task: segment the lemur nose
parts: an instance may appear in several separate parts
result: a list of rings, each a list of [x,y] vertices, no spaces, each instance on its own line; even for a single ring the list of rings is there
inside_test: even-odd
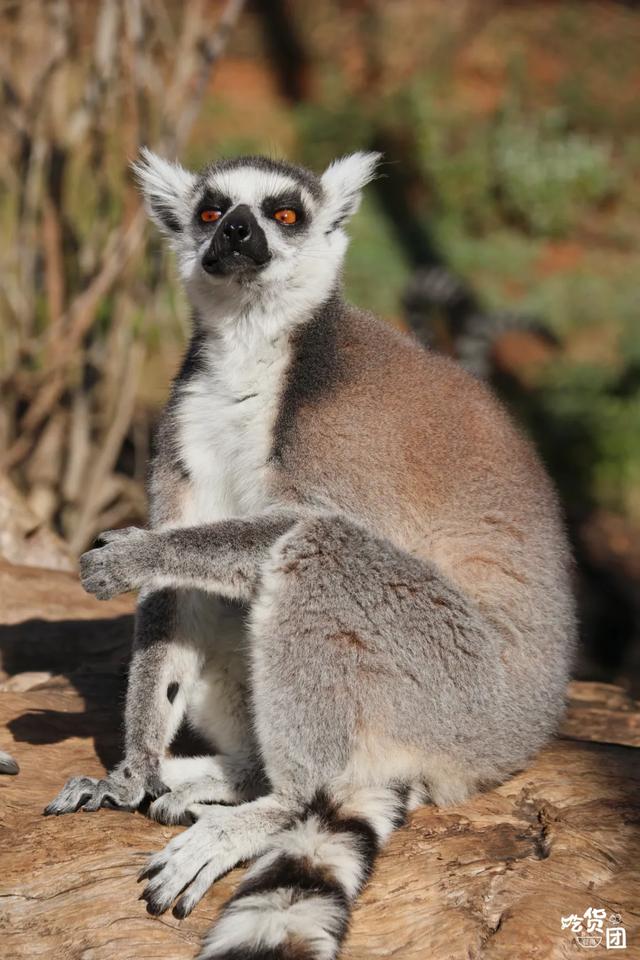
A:
[[[251,236],[251,226],[248,220],[244,217],[240,216],[230,218],[224,225],[223,232],[224,237],[230,242],[232,246],[238,245],[246,242]]]

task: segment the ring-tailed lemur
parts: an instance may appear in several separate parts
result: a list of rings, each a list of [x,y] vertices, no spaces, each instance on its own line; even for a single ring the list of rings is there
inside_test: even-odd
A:
[[[462,801],[481,785],[496,783],[523,764],[554,730],[561,712],[574,635],[569,554],[555,496],[535,453],[487,388],[456,365],[343,301],[339,279],[348,238],[343,230],[376,166],[378,155],[358,153],[334,162],[321,177],[281,162],[253,157],[221,161],[197,176],[146,151],[135,168],[151,215],[171,240],[194,311],[194,334],[162,421],[150,479],[151,529],[113,531],[80,561],[84,588],[102,598],[135,588],[141,591],[127,702],[125,760],[105,779],[73,778],[48,808],[49,814],[112,805],[133,809],[151,793],[151,815],[166,822],[196,822],[148,863],[144,896],[151,911],[187,915],[217,878],[240,862],[258,857],[206,940],[200,958],[334,958],[344,937],[352,902],[366,882],[379,849],[413,806],[426,800],[441,804]],[[210,759],[170,758],[165,753],[185,716],[218,750]]]

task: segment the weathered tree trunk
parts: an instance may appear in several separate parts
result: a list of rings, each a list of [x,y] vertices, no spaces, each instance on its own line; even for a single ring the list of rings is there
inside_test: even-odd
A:
[[[455,808],[422,808],[390,842],[359,905],[344,953],[344,960],[392,957],[396,960],[553,960],[582,954],[570,931],[561,929],[561,918],[593,908],[621,914],[629,948],[620,957],[639,957],[640,849],[640,707],[614,686],[581,683],[572,685],[564,735],[549,746],[522,772],[498,788]],[[4,566],[3,595],[11,598],[0,632],[10,676],[0,688],[0,747],[14,755],[22,770],[18,777],[0,777],[0,820],[2,824],[2,871],[0,877],[2,956],[14,960],[55,957],[61,960],[163,960],[195,957],[200,939],[242,875],[239,869],[220,882],[187,920],[148,917],[134,878],[147,857],[178,831],[137,816],[110,811],[44,819],[41,811],[70,774],[98,774],[118,756],[121,724],[117,661],[131,631],[124,600],[101,605],[83,596],[79,586],[68,574],[31,569],[28,589],[18,590],[27,569]],[[14,672],[29,669],[28,658],[18,652],[31,650],[35,669],[43,636],[74,636],[79,639],[63,675],[62,662],[50,664],[55,673],[49,679]],[[597,957],[611,956],[602,946],[587,955]]]

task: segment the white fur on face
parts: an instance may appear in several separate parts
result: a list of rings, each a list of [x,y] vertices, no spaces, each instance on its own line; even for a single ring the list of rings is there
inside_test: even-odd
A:
[[[189,294],[203,319],[217,328],[230,324],[235,328],[246,318],[245,327],[261,326],[267,335],[272,336],[295,325],[328,296],[335,285],[348,244],[347,236],[340,230],[328,231],[323,201],[316,200],[305,186],[294,178],[278,171],[267,171],[248,165],[229,170],[213,171],[205,181],[210,190],[229,196],[233,206],[247,205],[265,233],[272,259],[266,267],[246,284],[233,278],[211,277],[202,270],[201,259],[210,241],[206,238],[185,238],[183,245],[177,248],[181,274]],[[263,213],[262,204],[266,199],[294,192],[300,194],[309,222],[305,232],[288,236],[285,228]]]
[[[305,209],[312,223],[318,211],[318,206],[310,192],[296,179],[277,171],[267,171],[248,165],[228,170],[214,171],[205,179],[206,186],[214,192],[218,192],[229,198],[233,207],[240,205],[247,205],[265,233],[273,261],[260,275],[258,285],[262,287],[267,283],[286,276],[287,270],[282,271],[283,264],[293,262],[305,253],[305,238],[301,237],[298,242],[291,242],[291,237],[286,236],[286,229],[262,212],[262,205],[266,199],[294,193],[300,195]],[[280,266],[280,270],[273,269]]]
[[[256,214],[265,198],[292,192],[299,192],[305,204],[313,211],[316,205],[312,195],[300,181],[281,172],[261,169],[248,165],[233,168],[228,170],[214,171],[205,180],[206,185],[230,198],[233,204],[248,204]]]

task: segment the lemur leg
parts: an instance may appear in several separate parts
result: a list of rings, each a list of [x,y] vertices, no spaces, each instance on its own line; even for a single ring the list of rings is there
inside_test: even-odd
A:
[[[325,516],[301,521],[280,537],[262,566],[260,583],[252,611],[252,694],[256,733],[273,793],[257,802],[232,809],[192,807],[197,822],[152,860],[145,876],[152,876],[145,895],[153,911],[160,912],[184,889],[176,908],[180,916],[192,909],[213,881],[233,865],[268,850],[233,900],[233,911],[248,910],[229,934],[228,950],[252,928],[249,898],[296,886],[305,870],[314,873],[300,899],[314,890],[351,901],[365,881],[378,848],[420,796],[418,785],[426,779],[430,798],[440,802],[463,799],[494,758],[492,740],[501,693],[499,644],[478,612],[434,566],[411,557],[342,518]],[[287,907],[279,900],[261,905],[265,911]],[[220,944],[202,956],[227,956]],[[278,833],[287,817],[297,825]]]
[[[131,529],[104,534],[105,546],[88,552],[81,560],[81,574],[85,588],[101,598],[136,586],[152,590],[140,600],[125,712],[126,737],[125,758],[106,778],[72,777],[45,810],[46,815],[84,810],[93,811],[104,805],[135,810],[147,793],[156,798],[168,791],[159,774],[159,762],[186,712],[192,725],[214,743],[218,750],[236,755],[217,776],[186,782],[172,797],[151,804],[150,815],[162,821],[175,822],[193,819],[185,811],[194,800],[239,802],[264,790],[263,773],[249,734],[245,686],[232,672],[233,663],[243,662],[237,638],[226,649],[218,634],[215,611],[218,601],[195,590],[156,589],[163,582],[182,587],[206,587],[234,598],[248,595],[257,577],[260,562],[274,539],[294,522],[287,514],[262,518],[253,524],[222,523],[216,526],[217,538],[212,543],[208,527],[160,532]],[[223,578],[217,591],[216,574]],[[236,540],[241,544],[236,556]]]
[[[237,803],[252,799],[265,792],[264,780],[255,740],[252,735],[248,708],[249,704],[246,646],[246,608],[227,603],[200,591],[184,591],[189,603],[187,627],[192,638],[197,639],[204,653],[203,667],[190,692],[186,709],[186,721],[208,742],[214,746],[218,756],[194,758],[167,758],[161,761],[160,772],[163,781],[171,789],[151,804],[148,815],[165,823],[192,822],[194,817],[187,810],[194,802]]]
[[[92,811],[104,805],[130,810],[137,808],[147,793],[156,797],[167,789],[161,778],[159,768],[160,759],[171,742],[183,717],[190,690],[196,682],[203,658],[202,650],[189,641],[182,628],[177,595],[174,591],[164,589],[141,595],[138,606],[125,712],[125,757],[106,778],[100,779],[79,776],[71,778],[45,810],[45,814],[60,814],[82,809]]]

